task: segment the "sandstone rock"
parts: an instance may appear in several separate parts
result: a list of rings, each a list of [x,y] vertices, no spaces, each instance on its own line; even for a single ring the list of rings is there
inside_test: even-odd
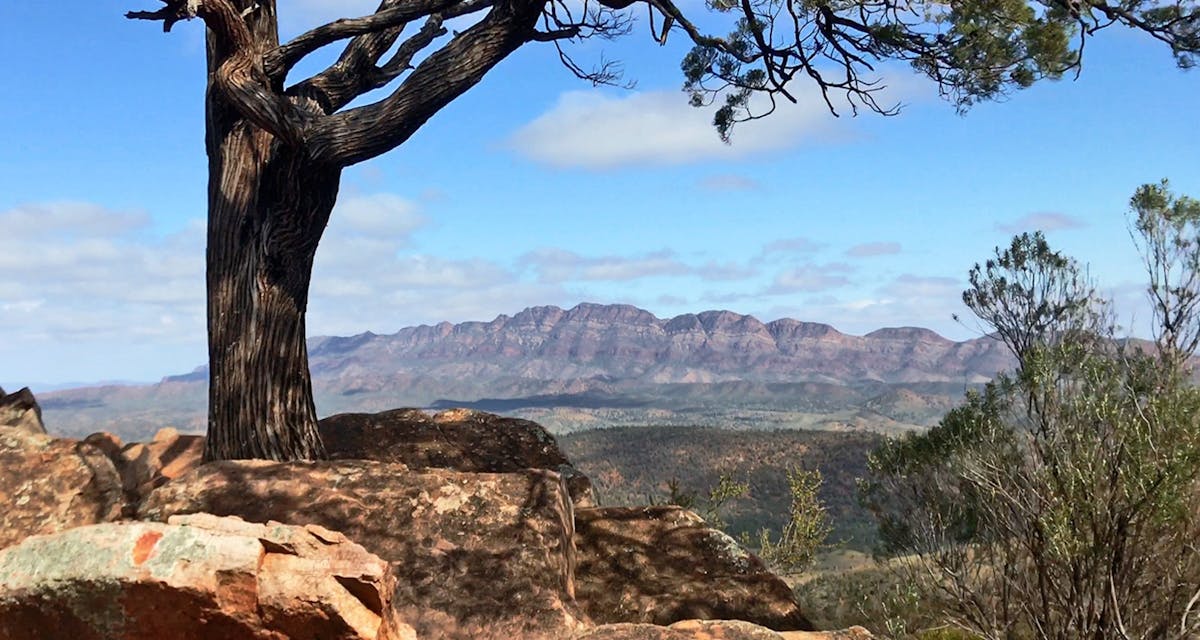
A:
[[[575,640],[782,640],[782,636],[778,633],[766,628],[742,621],[720,620],[687,620],[666,627],[644,623],[619,623],[599,626],[578,636]]]
[[[779,635],[785,640],[870,640],[875,637],[866,629],[860,626],[853,626],[843,630],[814,632],[798,631],[780,632]]]
[[[398,582],[392,605],[402,620],[414,627],[421,638],[457,639],[564,638],[578,629],[580,617],[573,601],[572,506],[558,474],[534,470],[503,474],[472,474],[436,469],[414,472],[400,464],[365,461],[278,463],[263,461],[221,461],[201,466],[151,492],[138,514],[145,519],[164,520],[174,514],[201,512],[240,516],[255,523],[273,520],[299,525],[316,524],[340,531],[391,563]]]
[[[74,640],[207,640],[394,640],[415,638],[411,629],[400,623],[387,607],[392,579],[387,563],[337,533],[322,528],[253,523],[205,514],[172,518],[169,524],[123,522],[82,527],[47,536],[35,536],[0,553],[0,636],[8,640],[67,638]]]
[[[117,457],[123,445],[121,438],[114,434],[107,432],[97,432],[89,435],[84,438],[83,442],[97,448],[112,460]],[[114,465],[116,464],[114,459]]]
[[[554,438],[542,427],[534,422],[465,409],[454,409],[430,415],[420,409],[397,409],[374,414],[353,413],[330,416],[318,422],[321,436],[330,457],[336,459],[363,459],[402,463],[413,469],[442,468],[468,472],[504,473],[528,469],[549,469],[559,472],[565,479],[576,506],[595,506],[590,480],[575,469],[560,450]]]
[[[31,433],[45,434],[46,430],[42,421],[41,409],[29,388],[26,387],[12,394],[6,394],[0,388],[0,427],[7,427]]]
[[[158,431],[151,442],[143,443],[131,443],[122,447],[113,460],[122,478],[123,486],[133,497],[134,504],[138,503],[155,488],[201,464],[205,441],[202,435],[181,435],[175,428],[165,428]]]
[[[803,616],[788,586],[727,535],[707,527],[701,517],[677,507],[662,506],[635,508],[593,508],[576,510],[576,595],[581,607],[597,623],[639,622],[666,625],[687,619],[723,619],[748,621],[775,630],[813,630],[811,623]]]
[[[14,544],[31,535],[51,533],[74,527],[114,520],[120,516],[123,504],[120,479],[111,461],[99,450],[85,443],[12,429],[0,429],[0,505],[0,548]]]

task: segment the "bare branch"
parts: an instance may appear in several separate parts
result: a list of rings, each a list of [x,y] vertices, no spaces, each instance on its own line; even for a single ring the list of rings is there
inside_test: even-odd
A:
[[[313,29],[274,49],[265,53],[263,65],[267,75],[277,82],[282,82],[291,68],[306,56],[323,47],[341,40],[376,33],[403,26],[412,21],[445,10],[461,0],[410,0],[401,5],[388,7],[387,2],[373,15],[350,19],[340,19]]]
[[[383,71],[377,66],[381,58],[395,43],[407,25],[403,24],[356,37],[348,44],[336,63],[321,72],[289,88],[286,94],[312,99],[328,114],[337,112],[359,96],[385,85],[379,81],[386,76],[388,82],[403,72],[405,68],[395,69],[408,65],[413,55],[433,41],[425,42],[429,32],[419,33],[413,36],[412,44],[405,47],[412,53],[403,65],[390,65],[391,71]],[[436,14],[440,21],[480,11],[493,5],[495,0],[454,0]],[[380,11],[386,11],[396,8],[402,0],[383,0]],[[444,35],[445,31],[434,34],[434,38]],[[420,48],[412,49],[417,43],[423,43]]]
[[[124,14],[127,19],[147,20],[154,21],[163,20],[163,32],[169,32],[176,22],[197,18],[198,3],[194,0],[163,0],[166,6],[156,11],[131,11]]]
[[[401,144],[438,111],[480,81],[489,70],[531,38],[542,3],[537,0],[513,0],[496,5],[487,16],[424,60],[390,96],[375,103],[335,114],[314,124],[309,139],[312,157],[319,162],[347,166],[375,157]]]

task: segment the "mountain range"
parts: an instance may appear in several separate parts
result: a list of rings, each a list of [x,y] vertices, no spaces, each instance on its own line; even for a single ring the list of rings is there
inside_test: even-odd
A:
[[[567,310],[552,306],[533,307],[486,322],[443,323],[405,328],[386,336],[369,332],[347,337],[316,337],[309,340],[309,356],[319,414],[378,410],[400,406],[466,406],[531,417],[560,432],[614,424],[691,423],[753,428],[777,426],[890,430],[927,426],[958,400],[965,388],[985,382],[1012,363],[1001,343],[986,337],[956,343],[922,327],[884,328],[862,336],[843,334],[830,325],[783,318],[769,322],[728,311],[708,311],[663,319],[635,306],[584,303]],[[202,368],[146,386],[117,385],[52,392],[41,398],[50,428],[77,434],[99,429],[136,434],[169,423],[185,429],[203,427],[207,372]]]

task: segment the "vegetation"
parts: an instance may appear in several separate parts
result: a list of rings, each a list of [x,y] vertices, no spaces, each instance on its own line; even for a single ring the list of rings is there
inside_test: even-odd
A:
[[[207,26],[206,143],[209,165],[207,273],[210,384],[205,458],[313,459],[322,457],[305,342],[305,317],[314,256],[335,203],[343,170],[401,146],[432,117],[467,91],[522,46],[554,46],[569,71],[596,84],[620,81],[611,63],[588,70],[573,60],[567,45],[582,39],[628,34],[641,0],[602,0],[581,5],[563,0],[382,0],[374,14],[326,23],[281,44],[275,0],[164,0],[161,9],[127,13],[130,18],[159,21],[166,32],[178,21],[200,18]],[[958,2],[878,0],[831,2],[812,0],[716,0],[678,5],[670,0],[644,0],[653,37],[662,44],[674,32],[694,45],[682,62],[684,86],[696,106],[718,103],[713,124],[726,140],[736,122],[770,113],[777,99],[794,100],[795,80],[812,83],[834,110],[834,97],[843,96],[852,108],[893,114],[894,108],[880,100],[876,64],[893,60],[908,62],[961,108],[1080,68],[1085,40],[1113,23],[1131,27],[1167,44],[1180,66],[1191,66],[1200,47],[1200,18],[1193,0],[1121,0],[966,0]],[[306,79],[289,77],[332,45],[342,48],[335,62]]]
[[[808,471],[793,467],[786,472],[791,500],[786,520],[777,536],[768,528],[760,528],[756,542],[746,537],[748,543],[757,542],[752,545],[762,560],[775,571],[782,573],[798,573],[807,569],[814,564],[818,552],[823,548],[832,529],[827,510],[819,498],[822,477],[819,470]]]
[[[871,515],[858,503],[855,479],[866,474],[867,454],[882,442],[882,437],[873,433],[790,430],[768,431],[738,431],[707,427],[662,426],[597,429],[557,437],[563,451],[593,482],[604,505],[631,505],[671,501],[704,512],[708,505],[699,496],[711,498],[713,488],[748,485],[745,496],[725,501],[720,507],[720,519],[733,537],[750,537],[751,544],[757,544],[764,528],[773,532],[772,542],[778,544],[798,505],[804,516],[816,516],[804,504],[819,501],[827,511],[830,542],[866,552],[874,546],[875,530]],[[811,474],[801,485],[816,492],[798,503],[788,474],[797,468],[820,474],[819,486]],[[797,528],[793,540],[804,540],[808,525]]]
[[[929,432],[888,442],[871,455],[869,479],[863,483],[864,502],[878,518],[882,551],[894,558],[888,565],[925,610],[938,611],[940,620],[980,638],[1191,638],[1200,633],[1200,467],[1200,390],[1193,386],[1189,364],[1200,330],[1200,208],[1194,200],[1173,195],[1165,182],[1140,188],[1132,199],[1133,231],[1146,260],[1156,329],[1154,349],[1144,349],[1119,338],[1108,308],[1077,263],[1051,249],[1042,234],[1022,234],[992,259],[972,269],[964,302],[1018,357],[1017,369],[969,396]],[[913,632],[905,623],[892,631]]]

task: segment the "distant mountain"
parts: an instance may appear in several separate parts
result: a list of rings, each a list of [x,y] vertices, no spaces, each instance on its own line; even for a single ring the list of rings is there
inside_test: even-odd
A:
[[[837,422],[851,429],[871,424],[876,413],[900,426],[924,426],[967,386],[984,382],[1012,364],[1001,343],[984,338],[957,343],[921,327],[884,328],[862,336],[845,335],[828,325],[783,318],[765,323],[752,316],[725,311],[708,311],[662,319],[634,306],[584,303],[568,310],[552,306],[535,307],[487,322],[444,323],[406,328],[386,336],[369,332],[349,337],[316,337],[309,340],[310,367],[321,414],[409,406],[467,404],[493,410],[531,410],[553,423],[567,413],[628,411],[596,426],[635,421],[640,411],[723,411],[727,409],[846,413]],[[203,424],[206,371],[202,368],[150,386],[68,390],[43,395],[48,426],[72,433],[137,424],[137,429],[170,422],[185,428]],[[896,407],[904,419],[882,413]],[[808,423],[785,420],[783,426],[801,426]]]

